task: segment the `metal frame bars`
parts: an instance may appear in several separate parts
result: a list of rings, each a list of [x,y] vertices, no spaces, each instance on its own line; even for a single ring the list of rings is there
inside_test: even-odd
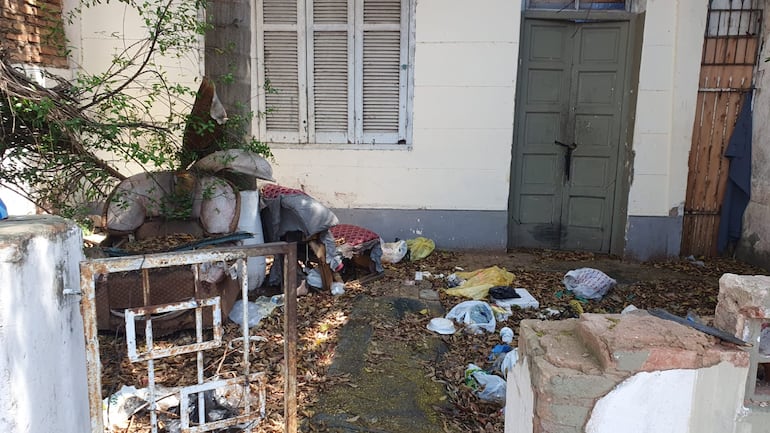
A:
[[[156,359],[215,348],[221,345],[223,333],[221,314],[220,297],[216,297],[199,300],[193,300],[150,307],[140,307],[125,310],[126,332],[128,355],[131,362],[145,361],[151,359]],[[181,312],[194,309],[197,313],[207,306],[212,307],[213,321],[213,339],[206,342],[199,341],[195,343],[166,349],[158,349],[154,348],[152,329],[152,315],[173,312]],[[145,336],[147,350],[141,353],[137,352],[135,320],[146,320]],[[196,331],[202,330],[202,316],[197,316],[196,321]]]
[[[197,281],[199,264],[214,262],[237,262],[240,277],[243,300],[248,297],[246,258],[270,255],[284,258],[283,284],[284,300],[284,401],[285,433],[297,433],[296,363],[297,338],[296,243],[278,242],[258,245],[132,256],[83,261],[80,265],[81,281],[81,310],[84,326],[91,426],[91,433],[103,433],[101,382],[101,369],[96,312],[96,279],[111,273],[142,270],[144,302],[148,304],[150,288],[147,273],[148,269],[192,265]],[[129,349],[132,362],[147,361],[148,372],[152,372],[154,359],[197,351],[198,384],[182,389],[184,405],[189,405],[189,401],[185,401],[190,394],[198,393],[199,419],[203,419],[203,391],[234,384],[243,384],[245,396],[252,381],[257,380],[260,384],[260,411],[252,413],[248,403],[245,414],[211,423],[204,423],[194,427],[189,427],[182,431],[193,432],[202,432],[225,426],[221,422],[236,424],[256,420],[257,416],[265,417],[264,373],[251,373],[249,358],[251,336],[247,325],[242,328],[244,345],[243,374],[233,379],[204,383],[202,351],[220,345],[222,340],[221,310],[218,297],[214,297],[126,310],[127,332],[131,332]],[[152,314],[186,310],[195,309],[196,321],[196,343],[167,349],[154,349],[152,335]],[[134,319],[146,317],[147,351],[137,354]],[[203,342],[202,321],[202,312],[204,308],[212,308],[214,331],[213,340]],[[150,415],[153,432],[157,431],[154,374],[149,373],[148,388],[150,395]],[[244,323],[247,323],[247,307],[244,303]],[[251,431],[252,425],[248,424],[245,431]]]
[[[266,406],[265,373],[259,372],[247,376],[199,384],[185,387],[180,390],[180,418],[182,431],[193,433],[199,433],[227,427],[251,421],[254,417],[251,413],[251,395],[250,384],[257,383],[259,403],[259,410],[258,414],[261,418],[265,417]],[[204,408],[202,402],[204,392],[234,385],[243,386],[243,395],[246,403],[244,414],[234,417],[212,422],[202,423],[194,427],[190,427],[190,413],[189,396],[197,394],[199,402],[198,408],[199,412],[199,419],[202,419]]]

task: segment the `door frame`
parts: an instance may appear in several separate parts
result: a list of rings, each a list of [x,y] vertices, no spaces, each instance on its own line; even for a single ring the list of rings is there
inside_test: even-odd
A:
[[[522,71],[523,63],[521,56],[525,39],[525,20],[578,21],[600,22],[623,21],[628,22],[628,34],[626,68],[623,87],[624,96],[621,111],[620,139],[624,141],[618,148],[617,166],[615,180],[614,207],[611,218],[610,248],[608,253],[622,256],[625,245],[625,231],[628,214],[628,199],[633,172],[633,132],[635,124],[635,110],[637,98],[645,13],[634,13],[622,11],[561,11],[529,10],[522,12],[522,19],[520,27],[520,39],[515,102],[515,107],[520,107],[519,103],[525,81]],[[509,184],[507,245],[509,250],[518,246],[514,244],[512,215],[516,212],[515,187],[516,177],[514,173],[517,151],[516,138],[521,127],[518,114],[514,109],[513,130]]]

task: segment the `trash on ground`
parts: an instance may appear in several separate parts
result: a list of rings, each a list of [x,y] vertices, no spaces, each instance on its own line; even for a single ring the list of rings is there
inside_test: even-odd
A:
[[[322,278],[320,273],[317,269],[313,269],[308,272],[306,279],[308,285],[314,288],[319,289],[323,287]]]
[[[504,343],[509,344],[511,343],[515,335],[512,329],[508,327],[502,327],[499,332],[501,337],[501,341]]]
[[[460,272],[456,273],[457,277],[464,279],[464,282],[458,286],[447,290],[446,293],[453,296],[461,296],[477,300],[483,299],[487,297],[491,288],[497,286],[506,286],[510,285],[515,277],[514,274],[496,266],[484,268],[469,272]]]
[[[407,242],[403,240],[399,240],[399,241],[387,243],[383,242],[381,243],[382,255],[381,259],[382,263],[388,263],[393,264],[397,263],[402,260],[405,256],[408,250]]]
[[[341,295],[345,293],[344,287],[344,283],[340,282],[333,282],[331,286],[331,294],[335,296],[337,296]]]
[[[490,304],[496,319],[499,322],[503,322],[507,321],[512,314],[512,309],[508,306],[503,306],[495,304]]]
[[[149,392],[147,388],[138,389],[133,386],[129,386],[123,385],[120,390],[103,400],[103,419],[105,424],[106,430],[110,432],[117,431],[122,431],[128,428],[131,418],[138,413],[148,407],[149,396]],[[156,387],[155,391],[156,397],[156,404],[158,408],[163,411],[168,411],[172,408],[179,406],[179,402],[178,393],[163,387]]]
[[[636,305],[630,304],[627,306],[621,311],[621,315],[629,314],[630,313],[639,309],[635,306]]]
[[[539,303],[525,288],[515,288],[515,291],[518,296],[517,298],[499,299],[490,295],[494,303],[502,307],[511,307],[515,306],[524,309],[530,308],[537,309],[540,307]]]
[[[507,344],[497,344],[492,350],[488,357],[488,361],[492,363],[491,371],[496,373],[501,371],[501,366],[506,354],[512,351],[514,348]]]
[[[415,261],[420,260],[425,258],[431,254],[435,248],[435,244],[433,240],[423,237],[417,237],[417,238],[406,240],[409,252],[411,261]]]
[[[609,289],[615,286],[617,282],[606,274],[599,270],[591,268],[581,268],[567,272],[564,277],[563,283],[567,289],[571,291],[577,296],[587,299],[596,300],[600,299],[607,293]]]
[[[440,318],[434,318],[428,323],[427,328],[429,330],[437,333],[446,335],[449,334],[454,334],[456,331],[453,321],[449,319],[438,317]]]
[[[506,381],[501,377],[487,372],[483,370],[476,365],[471,363],[465,370],[465,384],[475,390],[476,395],[482,400],[489,401],[501,404],[505,404],[506,386]]]
[[[699,267],[704,267],[705,265],[704,261],[698,260],[692,255],[689,256],[687,256],[686,259],[687,260],[692,264]]]
[[[456,273],[451,273],[446,279],[447,286],[448,288],[452,288],[456,287],[460,285],[465,281],[459,277],[458,277]]]
[[[276,296],[269,298],[260,295],[254,302],[247,302],[248,314],[248,327],[251,328],[258,326],[262,319],[271,315],[274,309],[284,302],[283,301],[282,297]],[[233,305],[228,316],[232,321],[239,324],[243,324],[243,301],[239,298]]]
[[[465,325],[467,332],[475,334],[479,334],[484,331],[491,332],[495,332],[496,322],[493,311],[490,305],[483,301],[465,301],[452,308],[446,316],[446,318]]]
[[[508,372],[514,367],[518,360],[518,348],[514,348],[514,349],[506,354],[500,366],[500,370],[504,377],[507,377]]]
[[[520,296],[517,292],[516,289],[510,286],[495,286],[489,289],[489,294],[491,298],[498,299],[507,299],[520,298]]]

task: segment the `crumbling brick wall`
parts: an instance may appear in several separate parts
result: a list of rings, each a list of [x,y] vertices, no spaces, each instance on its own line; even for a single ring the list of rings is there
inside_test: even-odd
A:
[[[12,62],[52,67],[67,67],[67,59],[63,49],[66,43],[64,38],[62,14],[62,0],[0,0],[2,11],[0,15],[0,43],[7,52]]]

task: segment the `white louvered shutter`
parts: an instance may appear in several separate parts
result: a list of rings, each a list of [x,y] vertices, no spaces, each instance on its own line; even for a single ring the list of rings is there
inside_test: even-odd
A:
[[[407,26],[408,0],[357,0],[359,13],[357,33],[357,51],[361,57],[360,68],[357,74],[358,81],[357,128],[357,136],[365,143],[377,143],[392,144],[405,142],[406,134],[405,120],[407,95]]]
[[[258,79],[269,84],[272,90],[260,93],[260,106],[267,112],[260,124],[261,137],[269,142],[298,143],[307,141],[307,109],[305,60],[306,56],[304,36],[305,27],[304,12],[304,3],[297,0],[257,0],[257,11],[258,41],[257,41],[259,65],[258,70]]]
[[[347,143],[353,141],[353,107],[354,101],[352,88],[354,75],[353,41],[354,33],[353,3],[348,0],[308,0],[308,59],[310,65],[308,69],[310,134],[311,140],[320,143]]]

